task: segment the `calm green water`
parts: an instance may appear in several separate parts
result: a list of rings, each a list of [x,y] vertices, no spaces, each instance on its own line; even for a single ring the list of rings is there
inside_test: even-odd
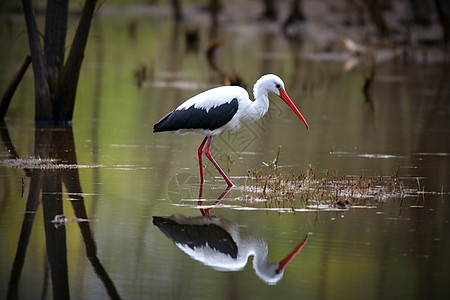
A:
[[[35,128],[33,122],[33,85],[31,68],[15,95],[2,130],[0,178],[0,296],[17,291],[19,299],[48,298],[69,292],[72,299],[100,299],[117,296],[124,299],[352,299],[445,299],[449,297],[450,261],[449,257],[450,215],[450,91],[448,81],[448,63],[405,64],[399,58],[378,63],[371,104],[365,101],[361,89],[363,81],[359,67],[349,72],[343,72],[345,54],[336,52],[332,60],[318,59],[319,48],[306,41],[294,47],[272,28],[232,24],[221,32],[227,39],[216,51],[216,62],[228,75],[236,71],[245,81],[249,90],[261,74],[272,72],[284,78],[287,91],[310,124],[309,131],[284,104],[273,97],[268,117],[235,133],[215,138],[213,154],[225,169],[231,154],[228,174],[238,187],[230,191],[211,214],[227,220],[268,243],[268,261],[279,261],[308,234],[308,242],[287,268],[277,285],[269,285],[258,277],[252,266],[252,257],[242,271],[228,272],[218,271],[191,258],[172,243],[153,223],[153,216],[183,215],[189,217],[201,216],[197,206],[199,190],[196,150],[203,137],[195,135],[173,136],[167,133],[152,134],[152,126],[163,115],[191,96],[220,83],[218,75],[210,70],[203,52],[187,52],[183,36],[165,19],[145,17],[99,17],[94,21],[80,80],[73,128]],[[274,160],[279,144],[282,148],[279,162],[282,172],[302,172],[312,165],[319,180],[328,169],[343,175],[391,176],[398,166],[400,179],[414,186],[417,178],[421,190],[404,197],[387,197],[384,201],[346,210],[268,210],[242,200],[247,171]],[[23,19],[12,17],[10,30],[1,29],[1,42],[11,46],[2,50],[0,85],[2,92],[27,51]],[[203,193],[205,204],[211,205],[227,187],[208,161],[205,168],[206,182]],[[51,170],[28,165],[27,169],[8,167],[13,156],[11,144],[20,158],[58,159],[59,168]],[[84,215],[89,222],[71,222],[57,228],[50,222],[59,213],[72,220]],[[200,50],[207,46],[208,29],[200,25]],[[146,76],[139,86],[135,73],[146,68]],[[54,293],[53,284],[61,288]]]

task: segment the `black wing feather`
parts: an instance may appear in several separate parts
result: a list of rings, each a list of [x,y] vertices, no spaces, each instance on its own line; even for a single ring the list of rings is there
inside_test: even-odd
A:
[[[213,224],[196,225],[186,224],[180,224],[168,218],[153,216],[153,224],[159,228],[165,235],[175,243],[182,244],[194,249],[197,247],[203,247],[208,246],[222,253],[229,255],[233,258],[237,258],[238,252],[237,246],[230,234],[218,226]]]
[[[235,97],[231,102],[222,104],[207,111],[206,109],[195,108],[194,105],[187,109],[175,110],[163,117],[159,122],[155,124],[153,132],[174,131],[181,129],[205,129],[214,130],[224,125],[230,121],[238,110],[238,101]]]

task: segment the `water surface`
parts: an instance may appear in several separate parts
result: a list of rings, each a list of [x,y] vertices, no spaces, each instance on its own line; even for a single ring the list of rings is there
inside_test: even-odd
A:
[[[33,123],[33,84],[30,69],[15,96],[2,129],[2,144],[0,168],[0,295],[17,293],[19,299],[55,297],[69,293],[73,299],[123,298],[128,299],[197,299],[201,298],[240,299],[302,298],[307,299],[424,299],[444,299],[450,296],[448,281],[450,277],[449,245],[450,133],[448,63],[428,63],[409,64],[397,58],[377,64],[371,102],[367,102],[362,92],[363,78],[358,67],[348,72],[342,70],[348,54],[336,51],[330,60],[316,55],[324,51],[305,41],[294,46],[271,28],[231,25],[221,31],[229,37],[216,53],[216,62],[228,74],[236,72],[246,81],[248,90],[263,73],[276,73],[284,79],[287,91],[310,124],[307,131],[293,113],[275,97],[271,97],[271,109],[265,118],[234,133],[213,139],[213,154],[238,187],[231,190],[218,205],[214,205],[227,186],[206,158],[206,181],[202,195],[203,206],[199,207],[198,164],[196,150],[203,137],[196,135],[172,136],[168,133],[152,134],[152,126],[157,120],[184,100],[207,88],[221,84],[221,78],[209,68],[203,52],[187,52],[181,32],[165,19],[138,17],[100,17],[94,21],[80,80],[73,127],[35,127]],[[182,215],[188,217],[200,216],[202,207],[213,207],[209,214],[225,219],[266,242],[268,249],[268,261],[279,261],[308,234],[307,243],[286,269],[283,278],[275,285],[269,285],[254,272],[251,258],[243,270],[230,272],[218,271],[195,260],[175,246],[153,223],[153,216]],[[328,173],[366,177],[391,176],[398,170],[398,179],[413,191],[402,195],[386,195],[379,201],[368,199],[366,205],[354,205],[344,209],[324,205],[307,208],[297,195],[294,211],[291,202],[274,209],[266,209],[266,202],[253,202],[245,193],[247,172],[275,159],[280,144],[279,171],[285,174],[303,172],[311,166],[318,181]],[[12,46],[6,50],[1,79],[2,91],[27,51],[23,21],[14,19],[12,34],[0,37]],[[200,27],[200,49],[206,49],[207,27]],[[63,215],[70,220],[64,224],[53,223],[55,215]],[[11,168],[11,159],[21,158],[21,167]],[[137,75],[144,68],[147,74],[143,79]]]

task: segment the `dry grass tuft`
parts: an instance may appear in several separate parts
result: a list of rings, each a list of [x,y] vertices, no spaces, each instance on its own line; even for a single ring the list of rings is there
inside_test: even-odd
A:
[[[392,175],[367,177],[363,175],[340,175],[338,171],[325,170],[323,178],[317,179],[316,171],[310,164],[306,170],[297,173],[291,170],[286,174],[282,173],[277,164],[279,155],[279,151],[277,157],[272,164],[266,164],[260,168],[248,171],[243,190],[243,198],[247,205],[256,206],[264,204],[266,208],[289,208],[293,210],[304,209],[347,209],[351,207],[370,207],[394,197],[418,196],[418,189],[415,180],[410,178],[402,180],[398,177],[399,167],[394,171]],[[408,188],[406,182],[414,187]]]

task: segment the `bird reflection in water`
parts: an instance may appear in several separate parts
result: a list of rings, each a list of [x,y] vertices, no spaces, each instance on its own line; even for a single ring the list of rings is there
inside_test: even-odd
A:
[[[236,223],[220,217],[210,215],[210,208],[205,209],[201,208],[202,216],[190,217],[178,214],[166,217],[153,216],[153,224],[156,226],[178,247],[192,258],[220,271],[238,271],[243,269],[247,263],[249,256],[254,256],[253,261],[253,267],[258,277],[269,284],[276,284],[283,276],[284,271],[287,266],[300,251],[306,243],[308,236],[306,235],[302,241],[281,261],[272,263],[267,263],[268,247],[265,241],[257,235],[249,232]],[[215,205],[219,203],[231,189],[227,188],[220,196],[215,203]],[[200,185],[199,206],[202,202],[202,194],[203,186]]]

